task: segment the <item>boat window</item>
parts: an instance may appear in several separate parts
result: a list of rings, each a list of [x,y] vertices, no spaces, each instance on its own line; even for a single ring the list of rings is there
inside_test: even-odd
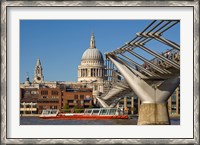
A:
[[[56,114],[57,112],[57,110],[53,110],[52,109],[51,114]]]
[[[98,114],[100,110],[100,109],[96,110],[93,110],[93,114]]]
[[[116,109],[110,109],[109,115],[115,115],[116,111]]]
[[[89,114],[93,111],[90,109],[86,109],[85,112],[87,114]]]
[[[107,115],[107,113],[108,109],[102,109],[100,115]]]

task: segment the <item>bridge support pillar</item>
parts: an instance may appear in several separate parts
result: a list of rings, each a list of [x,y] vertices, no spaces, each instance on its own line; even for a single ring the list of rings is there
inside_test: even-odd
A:
[[[142,103],[140,107],[139,113],[138,124],[139,125],[169,125],[170,123],[169,116],[168,112],[167,105],[166,103]]]
[[[174,91],[178,86],[180,83],[180,78],[179,76],[175,76],[172,78],[165,79],[161,80],[156,80],[143,78],[137,74],[140,74],[126,64],[125,61],[115,56],[108,56],[108,57],[118,69],[120,72],[124,77],[130,87],[136,95],[140,98],[142,102],[139,112],[138,125],[159,125],[170,124],[167,105],[167,101]]]

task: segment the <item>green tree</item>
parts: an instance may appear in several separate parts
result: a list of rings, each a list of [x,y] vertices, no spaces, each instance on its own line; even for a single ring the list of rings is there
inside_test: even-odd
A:
[[[69,109],[69,106],[66,102],[65,105],[64,104],[63,109]]]
[[[65,105],[63,107],[64,112],[71,112],[68,104],[66,102]]]
[[[74,107],[75,114],[76,113],[81,113],[82,110],[83,112],[83,108],[77,105]]]
[[[94,107],[91,103],[89,106],[90,109]]]

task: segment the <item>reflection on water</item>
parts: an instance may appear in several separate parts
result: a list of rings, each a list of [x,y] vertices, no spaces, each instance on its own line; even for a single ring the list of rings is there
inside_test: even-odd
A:
[[[132,119],[122,119],[104,120],[45,120],[38,117],[20,117],[20,125],[136,125],[137,123],[137,117],[133,117]],[[180,125],[180,119],[178,118],[174,118],[170,120],[172,125]]]

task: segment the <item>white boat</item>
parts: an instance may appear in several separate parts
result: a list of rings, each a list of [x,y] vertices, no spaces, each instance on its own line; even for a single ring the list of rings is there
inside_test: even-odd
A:
[[[59,113],[59,110],[51,109],[43,110],[42,115],[41,113],[40,118],[45,119],[128,119],[128,115],[127,114],[123,114],[123,109],[121,108],[93,108],[91,109],[85,109],[84,113]]]

